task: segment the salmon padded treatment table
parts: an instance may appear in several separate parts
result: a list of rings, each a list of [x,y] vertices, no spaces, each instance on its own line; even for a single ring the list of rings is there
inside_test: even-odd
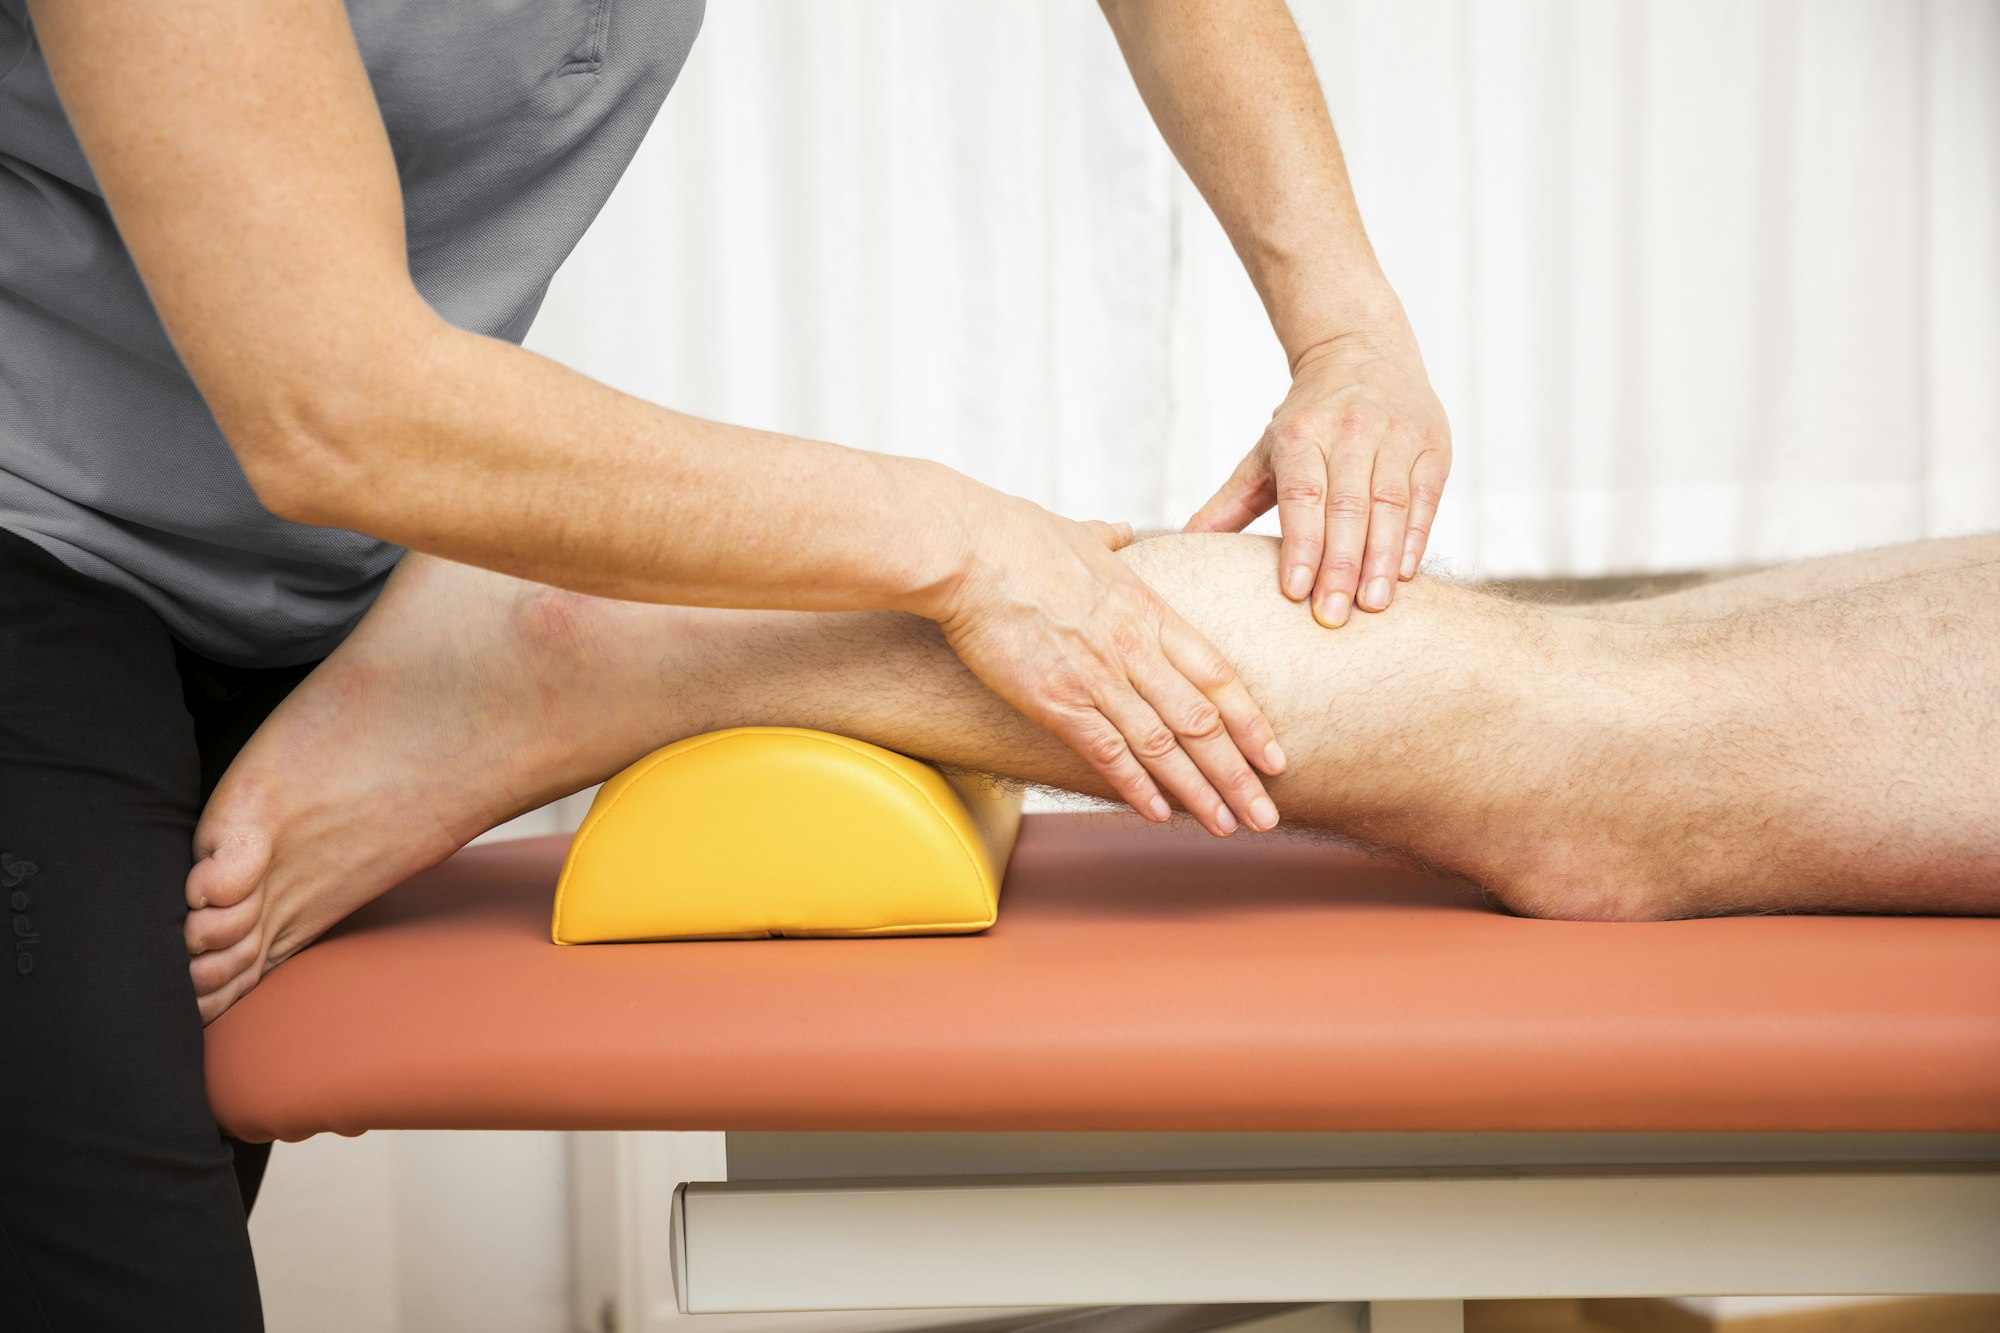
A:
[[[474,846],[377,901],[270,975],[208,1030],[208,1084],[219,1123],[250,1141],[382,1128],[725,1131],[727,1177],[668,1187],[652,1237],[682,1311],[875,1310],[1209,1302],[1372,1301],[1376,1329],[1456,1330],[1467,1297],[2000,1293],[2000,919],[1767,915],[1645,924],[1542,921],[1507,915],[1467,884],[1308,836],[1214,838],[1110,813],[1028,815],[1007,873],[999,922],[983,934],[879,939],[787,939],[554,946],[548,926],[563,837]],[[630,1159],[607,1147],[579,1171],[618,1174]]]

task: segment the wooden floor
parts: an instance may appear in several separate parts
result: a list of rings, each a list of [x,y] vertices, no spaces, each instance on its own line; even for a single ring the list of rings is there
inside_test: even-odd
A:
[[[1892,1300],[1823,1309],[1745,1316],[1715,1320],[1670,1302],[1651,1300],[1543,1300],[1467,1302],[1466,1333],[2000,1333],[2000,1297],[1975,1296]]]

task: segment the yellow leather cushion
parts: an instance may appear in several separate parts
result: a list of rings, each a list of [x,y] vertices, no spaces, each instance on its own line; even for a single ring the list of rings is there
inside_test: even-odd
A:
[[[640,940],[965,933],[992,926],[1007,861],[1020,823],[1019,797],[982,779],[958,777],[876,746],[819,731],[750,726],[696,736],[656,751],[603,785],[569,849],[557,888],[552,937],[564,944]]]

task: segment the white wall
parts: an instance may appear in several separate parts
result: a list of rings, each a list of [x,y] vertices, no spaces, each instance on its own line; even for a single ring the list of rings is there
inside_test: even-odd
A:
[[[1495,575],[1586,574],[1740,564],[2000,524],[2000,193],[2000,8],[1974,0],[1779,0],[1748,6],[1729,0],[1297,0],[1378,249],[1412,316],[1459,443],[1435,547],[1460,567]],[[1067,512],[1177,525],[1259,433],[1284,384],[1278,349],[1228,245],[1157,136],[1093,7],[1011,0],[939,5],[718,3],[658,129],[544,310],[534,344],[638,394],[707,415],[941,460]]]
[[[570,1260],[568,1244],[566,1136],[560,1134],[377,1132],[351,1139],[327,1134],[299,1144],[277,1144],[251,1225],[268,1325],[275,1333],[554,1333],[569,1328]]]
[[[350,1333],[401,1328],[397,1284],[395,1135],[374,1133],[354,1140],[325,1135],[302,1144],[275,1144],[265,1183],[250,1220],[268,1329],[281,1333]]]

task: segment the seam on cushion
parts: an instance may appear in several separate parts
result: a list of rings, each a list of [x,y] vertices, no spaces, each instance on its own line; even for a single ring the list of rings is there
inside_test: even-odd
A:
[[[597,824],[622,802],[628,791],[670,756],[663,752],[654,756],[633,775],[625,790],[621,791],[602,811],[592,809],[574,836],[567,857],[572,860],[580,856],[584,843]],[[562,927],[567,875],[559,884],[554,911],[554,929],[559,932]],[[720,742],[723,737],[712,737],[697,744],[689,745],[683,753],[691,752]]]
[[[888,935],[894,933],[908,933],[965,926],[966,922],[962,920],[926,923],[913,923],[901,926],[860,928],[852,930],[821,932],[808,936],[799,936],[799,938],[864,938]]]
[[[954,839],[973,870],[975,881],[982,878],[978,856],[968,844],[964,836],[931,796],[922,787],[870,752],[856,747],[854,742],[824,732],[813,738],[846,749],[868,760],[913,790],[937,816],[945,819]],[[903,930],[928,929],[948,923],[930,923],[922,926],[903,926]]]
[[[570,858],[580,857],[584,842],[601,818],[607,818],[628,793],[659,764],[716,744],[750,739],[751,735],[771,735],[772,730],[760,729],[746,734],[715,736],[691,745],[672,756],[660,754],[633,775],[631,782],[600,812],[594,811],[574,836],[569,854]],[[783,734],[846,751],[866,760],[916,792],[936,815],[944,818],[944,813],[930,795],[910,779],[854,741],[827,733],[794,731]],[[952,826],[951,834],[974,871],[975,879],[983,879],[978,855],[967,845],[963,832]],[[566,877],[558,889],[554,912],[554,928],[558,933],[562,930],[564,900],[567,886]],[[878,928],[878,932],[894,929],[909,931],[965,924],[961,921],[911,926]]]

